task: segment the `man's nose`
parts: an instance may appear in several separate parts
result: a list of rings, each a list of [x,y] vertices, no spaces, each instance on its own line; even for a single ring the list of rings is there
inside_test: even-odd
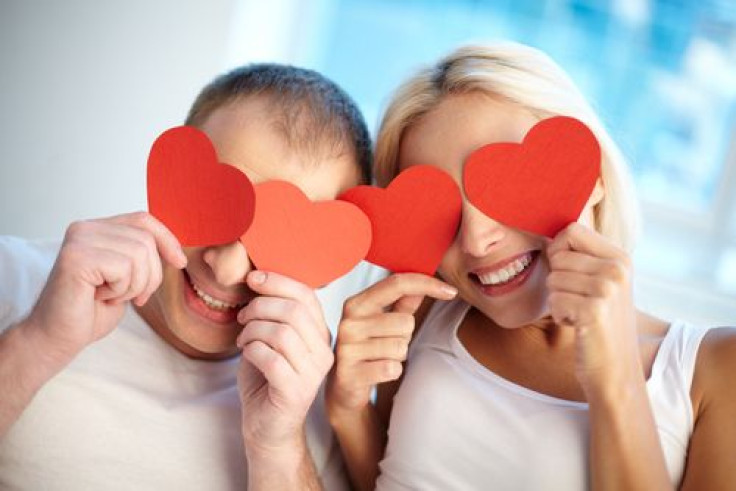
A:
[[[235,242],[229,244],[209,247],[204,253],[203,258],[205,262],[211,269],[216,281],[223,286],[230,286],[244,281],[247,274],[253,267],[248,257],[247,252],[243,244],[239,242]]]

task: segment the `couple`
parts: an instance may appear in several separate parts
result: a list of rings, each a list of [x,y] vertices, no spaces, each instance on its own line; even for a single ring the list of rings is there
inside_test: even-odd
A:
[[[622,156],[569,78],[542,53],[520,45],[462,47],[406,81],[395,94],[382,120],[373,158],[368,133],[356,106],[338,87],[314,72],[275,65],[247,66],[216,79],[200,93],[185,122],[207,132],[221,161],[237,166],[255,183],[279,178],[297,184],[312,201],[330,199],[373,176],[383,186],[410,164],[429,164],[448,172],[462,189],[462,164],[469,153],[488,143],[520,140],[538,120],[557,115],[574,116],[594,131],[602,150],[601,175],[577,223],[550,240],[494,221],[464,199],[460,228],[435,277],[396,273],[346,301],[333,355],[320,305],[311,289],[279,274],[254,270],[241,244],[184,249],[163,225],[145,212],[71,224],[61,246],[32,244],[9,238],[0,241],[0,488],[13,489],[339,489],[346,486],[342,462],[354,489],[723,489],[734,483],[736,391],[729,377],[736,369],[736,332],[732,329],[699,329],[681,322],[668,323],[636,310],[632,302],[630,255],[636,222],[631,189]],[[320,387],[327,376],[323,405]]]

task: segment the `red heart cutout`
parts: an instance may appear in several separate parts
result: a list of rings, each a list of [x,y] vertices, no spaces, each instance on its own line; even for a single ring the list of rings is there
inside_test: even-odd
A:
[[[472,153],[466,161],[464,172],[464,188],[470,202],[488,216],[506,225],[549,237],[553,237],[569,224],[577,220],[592,192],[600,173],[601,153],[599,144],[595,136],[586,125],[574,118],[559,116],[540,121],[527,134],[522,143],[495,143],[484,146]]]
[[[184,246],[205,246],[226,244],[236,241],[247,229],[253,219],[256,194],[250,181],[244,173],[231,165],[219,163],[214,147],[205,133],[193,127],[181,126],[167,130],[158,137],[152,146],[148,159],[147,184],[149,211],[169,228]]]
[[[339,199],[354,203],[370,217],[373,229],[372,243],[366,260],[395,272],[418,272],[433,275],[444,254],[453,241],[460,221],[462,201],[458,186],[450,176],[440,169],[426,165],[415,165],[400,173],[385,190],[371,186],[358,186],[343,193]]]
[[[315,288],[322,286],[347,273],[364,258],[371,241],[371,222],[360,209],[352,204],[334,200],[311,202],[298,187],[284,181],[269,181],[254,186],[258,205],[251,228],[240,238],[249,256],[259,269],[283,274]]]

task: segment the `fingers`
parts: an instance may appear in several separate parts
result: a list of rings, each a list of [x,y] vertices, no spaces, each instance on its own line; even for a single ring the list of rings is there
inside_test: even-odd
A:
[[[109,225],[105,234],[97,236],[94,241],[96,246],[129,257],[131,261],[131,274],[129,290],[122,296],[122,300],[133,300],[139,306],[143,305],[157,289],[161,283],[163,275],[161,263],[153,237],[147,233],[132,227],[117,225]]]
[[[575,326],[596,325],[605,320],[606,314],[606,302],[598,298],[587,298],[577,294],[565,292],[552,292],[548,297],[548,308],[554,320],[558,325],[567,326]]]
[[[76,222],[69,227],[63,249],[78,259],[73,266],[73,270],[90,284],[101,289],[96,292],[96,298],[106,300],[125,301],[134,299],[138,305],[143,305],[159,286],[162,280],[162,269],[155,242],[150,234],[137,228],[103,221]],[[119,276],[122,262],[127,264],[125,270],[127,275],[125,279],[126,289],[121,291],[122,280]]]
[[[613,244],[605,237],[597,232],[579,223],[572,223],[556,236],[549,245],[547,249],[547,256],[551,258],[560,251],[569,250],[580,252],[601,258],[614,259],[621,259],[628,258],[626,252]]]
[[[376,385],[379,384],[396,380],[401,376],[403,369],[402,362],[393,360],[377,360],[375,361],[367,361],[346,367],[342,370],[338,370],[335,374],[335,384],[341,387],[345,390],[369,390]]]
[[[95,265],[94,269],[90,270],[90,283],[96,286],[101,286],[95,291],[95,296],[98,300],[111,301],[115,303],[119,303],[131,298],[129,294],[131,283],[133,264],[131,260],[128,256],[112,251],[100,248],[90,248],[86,253],[87,258],[90,263]]]
[[[329,332],[325,324],[315,320],[304,303],[290,298],[262,296],[254,299],[238,313],[238,322],[246,326],[246,331],[250,323],[256,320],[271,321],[289,325],[299,336],[305,344],[310,352],[319,354],[329,350]]]
[[[180,269],[186,266],[187,259],[178,240],[170,230],[161,222],[152,215],[145,212],[138,212],[116,216],[105,220],[110,223],[115,223],[143,230],[152,236],[155,242],[158,253],[165,261],[175,267]]]
[[[402,273],[392,275],[370,287],[361,293],[347,300],[344,306],[344,317],[354,318],[371,316],[380,313],[404,297],[420,297],[419,301],[412,299],[402,301],[398,306],[403,312],[415,312],[421,303],[421,297],[427,296],[441,300],[450,300],[458,293],[455,288],[434,277],[416,273]]]
[[[242,349],[246,345],[256,342],[266,343],[271,349],[279,354],[289,363],[294,372],[301,374],[310,374],[313,367],[310,361],[310,354],[304,342],[291,326],[276,322],[255,320],[248,323],[237,339],[237,346]]]
[[[553,255],[548,257],[550,268],[553,271],[564,271],[577,272],[589,274],[595,274],[599,271],[602,259],[583,253],[570,250],[560,250]]]
[[[283,356],[263,341],[257,340],[249,343],[243,346],[242,354],[243,358],[253,365],[265,378],[272,387],[277,390],[288,393],[289,389],[298,377],[293,368]]]
[[[261,295],[291,299],[304,305],[315,322],[324,323],[324,318],[321,306],[313,290],[306,285],[283,275],[277,273],[260,271],[256,270],[249,273],[246,278],[247,285],[255,292]]]
[[[369,339],[359,343],[352,343],[344,344],[339,348],[340,352],[340,359],[349,359],[359,361],[391,360],[400,362],[406,359],[408,348],[408,340],[404,337],[383,337]]]
[[[406,360],[409,346],[415,326],[414,314],[399,312],[386,312],[369,318],[343,319],[339,327],[336,349],[336,357],[337,361],[333,376],[334,382],[331,386],[330,397],[339,405],[350,407],[359,407],[368,401],[371,388],[377,384],[397,379],[402,374],[402,361]]]
[[[413,314],[417,311],[425,297],[420,295],[408,295],[402,297],[395,303],[391,309],[392,312],[404,313]]]
[[[343,319],[339,326],[338,335],[338,341],[343,343],[358,342],[379,337],[402,337],[410,340],[415,327],[415,318],[411,313],[388,312],[367,318],[351,319]]]
[[[571,293],[589,297],[607,298],[615,294],[617,283],[608,279],[604,275],[599,276],[563,271],[552,271],[547,278],[547,286],[550,291],[555,291]]]

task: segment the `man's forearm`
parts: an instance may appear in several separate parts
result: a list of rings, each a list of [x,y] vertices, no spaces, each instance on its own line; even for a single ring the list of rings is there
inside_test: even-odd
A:
[[[4,436],[7,431],[24,411],[40,388],[67,364],[52,357],[50,353],[44,353],[40,336],[40,332],[29,327],[26,323],[22,322],[0,334],[0,439]]]
[[[246,455],[248,463],[248,491],[290,491],[294,490],[319,491],[323,489],[304,438],[287,452],[271,452],[246,446]]]

